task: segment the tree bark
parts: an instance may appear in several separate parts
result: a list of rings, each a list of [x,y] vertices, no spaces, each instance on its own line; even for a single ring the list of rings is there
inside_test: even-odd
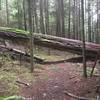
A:
[[[3,51],[7,52],[11,52],[10,55],[13,60],[21,60],[25,61],[30,62],[30,55],[28,54],[23,50],[24,51],[14,48],[8,46],[0,45],[0,51],[3,52],[1,51],[5,52]],[[44,61],[44,59],[42,58],[40,58],[36,56],[34,56],[35,62],[39,63],[43,63]],[[21,59],[18,57],[21,56],[21,58],[24,56],[25,59]]]
[[[46,34],[49,34],[49,1],[47,0],[44,1],[45,5],[45,24]]]
[[[26,32],[27,30],[27,23],[26,20],[27,22],[26,14],[26,10],[25,6],[26,4],[26,0],[23,0],[23,10],[24,22],[24,28]]]
[[[92,39],[91,32],[91,4],[90,3],[92,2],[88,1],[88,41],[91,42],[92,42],[92,40],[91,37]]]
[[[64,1],[62,0],[56,0],[56,36],[65,37],[65,29],[64,16],[64,3],[63,5]]]
[[[45,29],[44,22],[43,9],[43,5],[44,7],[43,2],[43,0],[40,0],[40,27],[41,33],[45,34]]]
[[[85,48],[86,50],[85,46],[86,48],[85,41],[85,37],[84,24],[84,0],[81,0],[81,4],[82,16],[82,37],[83,45],[82,49],[83,61],[83,75],[86,79],[87,75],[87,73],[86,60],[86,55]]]
[[[2,7],[1,0],[0,1],[0,10],[2,9],[1,5]]]
[[[37,0],[34,0],[33,4],[34,2],[34,11],[35,23],[35,32],[38,33],[39,33],[38,23],[38,19],[37,10]]]
[[[70,28],[71,24],[70,26],[71,16],[71,6],[70,8],[71,4],[71,1],[69,0],[69,10],[68,23],[68,38],[70,38],[70,29],[71,27]]]
[[[8,4],[8,0],[6,0],[6,8],[7,20],[7,26],[9,26],[9,9]]]
[[[21,18],[22,14],[21,4],[21,0],[19,0],[18,2],[17,0],[17,4],[18,16],[18,27],[19,29],[23,29],[22,20],[22,16]]]
[[[33,31],[33,27],[32,18],[32,0],[28,0],[28,4],[29,18],[29,26],[30,40],[30,55],[31,61],[30,59],[31,67],[31,72],[35,71],[34,70],[34,49],[33,51],[34,44],[34,40],[32,35]]]
[[[82,48],[83,46],[82,41],[70,39],[58,37],[49,35],[40,34],[34,33],[33,35],[34,39],[34,43],[37,45],[44,46],[42,47],[47,47],[63,51],[67,51],[73,53],[79,54],[82,55]],[[26,42],[29,43],[30,36],[29,38],[28,32],[26,36],[25,33],[22,32],[18,33],[14,31],[13,33],[13,30],[15,29],[10,30],[12,29],[8,29],[6,27],[3,31],[3,29],[0,29],[0,37],[4,39],[9,39],[11,41],[16,41],[17,44],[19,41],[19,39],[22,44]],[[100,49],[100,45],[98,44],[97,44],[86,42],[86,50],[85,48],[86,55],[93,56],[94,58],[97,54],[97,53]]]

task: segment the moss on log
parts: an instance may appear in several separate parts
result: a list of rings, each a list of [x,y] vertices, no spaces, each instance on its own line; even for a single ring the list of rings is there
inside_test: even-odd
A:
[[[66,51],[73,53],[80,54],[81,56],[82,52],[82,41],[70,39],[58,37],[49,35],[46,35],[38,33],[33,33],[34,41],[35,44],[38,45],[45,47],[51,48],[59,50]],[[10,28],[0,28],[0,37],[6,39],[12,40],[18,42],[20,41],[24,43],[26,42],[29,43],[29,39],[30,37],[29,32],[28,32],[21,30]],[[98,44],[97,44],[86,42],[86,54],[89,55],[93,56],[94,57],[97,55],[100,50],[100,45]]]

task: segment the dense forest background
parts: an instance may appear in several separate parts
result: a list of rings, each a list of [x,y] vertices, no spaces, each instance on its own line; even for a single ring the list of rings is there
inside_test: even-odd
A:
[[[81,4],[81,0],[32,0],[32,10],[33,14],[32,16],[33,28],[33,32],[47,34],[54,35],[62,37],[66,37],[74,39],[82,40],[82,27],[82,20]],[[29,30],[28,18],[28,4],[27,0],[0,0],[0,26],[5,26],[22,29],[27,30]],[[86,41],[98,43],[100,42],[99,38],[100,36],[99,32],[100,28],[100,1],[98,0],[85,0],[84,8],[85,18],[84,22],[85,24],[85,35]]]
[[[0,70],[0,99],[9,96],[18,94],[18,98],[23,98],[23,96],[27,100],[27,98],[37,100],[70,100],[71,98],[75,98],[78,100],[85,97],[90,97],[85,99],[88,100],[99,100],[100,96],[100,43],[100,0],[0,0]],[[9,98],[16,98],[16,95]]]

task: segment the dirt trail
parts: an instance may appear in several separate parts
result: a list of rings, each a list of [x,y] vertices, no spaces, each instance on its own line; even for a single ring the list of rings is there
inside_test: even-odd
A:
[[[38,74],[36,78],[36,82],[30,86],[28,87],[23,86],[21,92],[22,96],[26,97],[27,98],[34,98],[31,100],[76,100],[72,98],[67,96],[62,92],[67,91],[76,95],[88,97],[92,98],[96,96],[95,91],[94,85],[95,86],[99,83],[97,83],[99,79],[99,77],[94,77],[86,79],[82,78],[82,72],[79,71],[78,67],[76,67],[76,64],[66,63],[60,63],[62,64],[49,65],[45,65],[43,66],[44,70],[43,70],[39,73]]]

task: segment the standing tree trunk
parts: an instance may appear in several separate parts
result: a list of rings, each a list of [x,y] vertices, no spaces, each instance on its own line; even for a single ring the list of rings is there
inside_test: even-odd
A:
[[[94,42],[95,42],[95,37],[94,30],[94,26],[93,15],[94,15],[93,12],[93,8],[92,8],[91,12],[92,10],[91,19],[91,41]],[[91,5],[93,6],[93,4]]]
[[[56,23],[57,21],[56,26],[56,35],[58,36],[65,37],[65,29],[64,16],[64,3],[63,5],[64,1],[62,0],[56,0],[56,12],[57,14]]]
[[[71,9],[70,11],[71,7],[70,8],[71,4],[71,1],[69,0],[69,10],[68,23],[68,38],[70,38],[70,27],[71,25],[70,26],[71,16]]]
[[[92,42],[92,38],[91,40],[92,37],[91,34],[91,3],[90,5],[91,1],[89,0],[88,1],[88,41],[91,42]]]
[[[32,27],[33,31],[34,33],[35,31],[35,21],[34,10],[35,6],[34,5],[34,1],[32,0],[32,22],[33,26],[32,24],[33,28]]]
[[[76,30],[75,26],[76,16],[75,14],[76,12],[75,7],[76,9],[76,4],[75,0],[74,0],[73,11],[73,34],[72,38],[75,39],[76,33],[76,32],[75,28]]]
[[[81,12],[80,11],[81,7],[80,0],[79,1],[79,5],[78,16],[79,14],[78,19],[78,40],[81,40],[81,19],[80,21],[81,17]]]
[[[97,26],[96,30],[97,28],[96,34],[97,32],[96,37],[96,43],[99,43],[99,39],[100,35],[99,36],[100,28],[100,11],[99,13],[100,7],[100,1],[98,0],[97,1]]]
[[[48,0],[46,0],[44,1],[45,5],[45,24],[46,34],[49,34],[49,5]]]
[[[86,64],[86,60],[85,47],[85,37],[84,24],[84,0],[81,0],[81,4],[82,16],[82,36],[83,46],[82,51],[83,49],[83,71],[84,71],[83,75],[86,79],[87,75],[87,71]]]
[[[6,12],[7,16],[6,14],[7,20],[7,26],[9,26],[9,9],[8,4],[8,0],[6,0]]]
[[[26,13],[26,7],[25,9],[26,4],[26,0],[23,0],[23,10],[24,22],[24,28],[26,32],[27,30],[27,23],[26,20],[27,22]]]
[[[65,23],[64,20],[65,22],[64,17],[64,0],[60,0],[61,8],[61,31],[62,37],[65,37]]]
[[[40,0],[40,29],[42,34],[46,34],[45,33],[44,21],[43,10],[44,5],[43,4],[43,0]]]
[[[23,29],[22,20],[22,13],[21,4],[21,0],[18,0],[17,3],[18,16],[18,27],[19,29]]]
[[[38,23],[38,19],[37,10],[37,3],[36,5],[37,1],[38,0],[34,0],[34,11],[35,23],[35,32],[38,33],[39,33]]]
[[[76,8],[75,6],[76,14],[75,19],[76,19],[75,23],[76,33],[75,39],[79,40],[78,39],[78,36],[79,32],[78,34],[79,24],[79,17],[78,19],[79,15],[79,0],[76,0]]]
[[[30,39],[30,51],[31,61],[30,59],[31,65],[31,72],[35,71],[34,70],[34,51],[33,53],[34,50],[33,49],[34,45],[33,40],[34,42],[32,34],[33,33],[33,29],[32,16],[32,0],[27,0],[28,4],[28,8],[29,16],[29,25]]]
[[[1,0],[0,1],[0,11],[2,7],[1,8],[2,3],[1,5]]]
[[[56,2],[56,36],[61,36],[60,30],[61,32],[60,21],[60,11],[59,0],[54,1]]]

